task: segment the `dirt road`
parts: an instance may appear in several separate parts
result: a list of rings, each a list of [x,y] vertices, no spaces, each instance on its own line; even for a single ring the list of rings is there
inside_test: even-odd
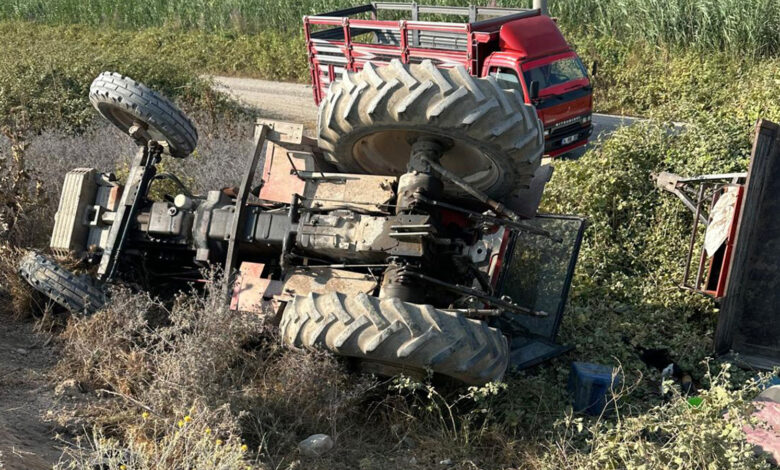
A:
[[[226,93],[243,104],[258,109],[264,117],[303,123],[311,130],[316,123],[316,110],[310,85],[233,77],[215,76],[214,79],[217,89]],[[636,122],[640,119],[631,117],[600,114],[596,113],[593,117],[594,133],[590,140],[595,141],[600,137],[605,136],[619,128]]]
[[[258,109],[264,117],[301,123],[312,129],[316,121],[316,108],[314,104],[311,86],[303,84],[269,81],[265,80],[218,76],[213,78],[217,89],[226,93],[244,105]]]
[[[8,318],[0,317],[3,325],[0,329],[0,468],[4,470],[27,470],[50,469],[59,458],[61,453],[53,439],[53,428],[51,424],[44,422],[43,418],[54,402],[54,393],[47,374],[56,361],[56,351],[46,344],[46,337],[33,332],[33,323],[28,321],[16,321]]]

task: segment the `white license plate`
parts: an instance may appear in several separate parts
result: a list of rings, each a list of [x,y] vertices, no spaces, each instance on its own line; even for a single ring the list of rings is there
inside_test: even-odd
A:
[[[573,143],[578,140],[578,135],[573,135],[562,139],[561,144],[563,145],[567,145]]]

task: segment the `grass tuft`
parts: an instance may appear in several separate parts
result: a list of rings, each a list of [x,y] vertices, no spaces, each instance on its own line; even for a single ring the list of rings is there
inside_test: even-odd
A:
[[[595,2],[591,0],[555,0],[550,2],[551,15],[556,16],[567,29],[630,42],[641,42],[702,51],[727,51],[732,54],[755,56],[775,55],[780,53],[780,4],[774,0],[612,0],[606,2]],[[301,16],[319,14],[366,2],[347,2],[335,0],[305,0],[294,2],[279,0],[226,0],[217,2],[206,0],[158,0],[118,2],[114,0],[50,0],[44,3],[37,0],[17,0],[0,3],[0,19],[35,21],[53,24],[73,23],[99,27],[135,29],[152,27],[179,30],[228,31],[240,34],[251,34],[273,31],[294,35],[301,30]],[[524,0],[505,0],[500,6],[529,8],[532,2]],[[465,0],[428,0],[425,4],[467,5],[472,2]]]

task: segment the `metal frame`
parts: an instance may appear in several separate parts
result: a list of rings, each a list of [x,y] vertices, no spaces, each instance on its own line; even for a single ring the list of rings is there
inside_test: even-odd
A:
[[[246,219],[246,212],[245,208],[256,170],[263,145],[269,132],[269,128],[266,124],[261,124],[255,129],[254,144],[253,149],[250,155],[249,162],[243,175],[241,185],[236,196],[233,222],[229,234],[227,255],[225,267],[225,272],[231,281],[232,279],[238,258],[239,232],[244,226]],[[226,284],[226,288],[230,287],[231,282]]]
[[[540,214],[536,217],[540,219],[568,220],[580,222],[580,226],[575,237],[574,244],[564,280],[560,298],[560,302],[554,315],[555,321],[551,335],[545,339],[550,341],[554,341],[560,325],[567,301],[581,246],[587,226],[587,220],[581,217],[572,215],[544,214]],[[504,294],[504,285],[506,278],[506,271],[511,266],[515,252],[518,232],[517,231],[510,241],[510,248],[505,259],[502,267],[503,271],[500,277],[497,290],[499,296]]]
[[[486,7],[474,6],[475,5],[461,7],[455,6],[421,5],[414,2],[410,3],[396,2],[372,2],[371,6],[375,12],[382,10],[409,11],[415,18],[421,13],[448,15],[453,15],[468,16],[471,23],[475,23],[478,16],[483,16],[496,17],[514,15],[531,11],[534,9],[516,8]]]
[[[681,288],[703,294],[715,298],[722,298],[725,294],[727,277],[731,262],[742,196],[742,187],[747,177],[747,173],[731,173],[703,175],[694,177],[682,177],[669,173],[661,173],[654,176],[657,186],[677,196],[682,202],[693,214],[693,224],[690,235],[688,248],[685,258],[685,263],[683,277],[680,283]],[[690,280],[692,268],[691,266],[699,239],[699,228],[700,224],[707,228],[710,221],[710,211],[721,193],[721,189],[726,186],[738,187],[737,205],[733,219],[729,228],[729,234],[725,253],[721,261],[719,282],[714,290],[703,288],[707,258],[703,245],[699,249],[696,275],[692,284]],[[712,272],[713,264],[709,266],[708,275]]]
[[[569,345],[560,345],[555,342],[563,317],[579,253],[588,221],[580,217],[568,215],[541,214],[536,217],[544,219],[571,220],[580,224],[576,234],[563,284],[557,309],[552,317],[552,325],[548,327],[549,334],[541,334],[537,331],[531,331],[523,316],[514,316],[510,319],[510,328],[514,326],[526,330],[524,334],[510,336],[510,367],[518,370],[530,368],[545,361],[570,351],[573,347]],[[517,232],[514,234],[504,264],[497,291],[503,296],[506,278],[506,271],[511,265],[516,250]]]
[[[156,174],[156,165],[160,160],[164,147],[155,141],[149,140],[147,144],[140,147],[133,160],[127,180],[115,217],[116,222],[111,227],[109,233],[107,247],[101,257],[97,273],[98,278],[100,282],[107,282],[112,279],[116,271],[116,266],[125,244],[130,228],[136,223],[135,216],[140,203],[147,195],[148,189]]]

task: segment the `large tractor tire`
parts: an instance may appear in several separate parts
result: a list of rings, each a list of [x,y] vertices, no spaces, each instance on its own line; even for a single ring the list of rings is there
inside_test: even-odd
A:
[[[528,187],[544,151],[543,127],[532,106],[524,103],[521,94],[514,90],[505,90],[492,78],[474,78],[461,66],[449,69],[439,69],[429,60],[411,66],[394,59],[390,65],[377,67],[368,62],[359,73],[345,72],[342,79],[334,82],[319,107],[318,122],[318,142],[324,153],[324,158],[343,172],[388,175],[405,174],[413,139],[422,136],[437,136],[452,145],[441,158],[441,164],[490,196],[499,198],[516,189]],[[453,185],[445,185],[446,192],[453,196],[465,196],[463,190]]]
[[[106,295],[91,277],[85,275],[79,276],[63,268],[43,255],[34,252],[30,252],[22,258],[19,268],[19,273],[33,288],[73,314],[93,314],[106,304]]]
[[[114,72],[103,72],[91,84],[89,96],[91,102],[100,114],[124,132],[129,134],[131,127],[136,123],[146,124],[146,130],[153,140],[168,142],[170,155],[180,158],[186,157],[194,151],[198,140],[197,130],[191,120],[170,101],[139,82]]]
[[[482,321],[466,318],[462,314],[442,311],[429,305],[420,305],[403,302],[395,298],[381,299],[363,294],[349,296],[336,292],[327,294],[310,294],[306,296],[296,296],[283,312],[280,327],[283,341],[288,345],[298,348],[325,349],[338,355],[355,358],[364,363],[383,366],[378,370],[405,372],[412,376],[424,374],[426,370],[454,378],[469,384],[480,384],[501,379],[508,365],[508,342],[502,334]]]

